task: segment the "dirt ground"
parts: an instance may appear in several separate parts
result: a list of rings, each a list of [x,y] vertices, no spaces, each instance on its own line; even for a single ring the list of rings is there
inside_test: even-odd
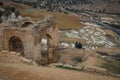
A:
[[[61,68],[46,67],[31,65],[26,64],[20,61],[20,58],[22,57],[18,56],[14,55],[14,54],[12,55],[8,53],[9,54],[0,54],[0,80],[120,80],[120,78],[117,78],[105,75],[94,74],[83,72],[79,72],[70,70],[60,69]]]
[[[62,69],[51,68],[41,67],[37,67],[28,65],[14,64],[0,64],[0,80],[119,80],[119,78],[112,78],[114,77],[100,75],[87,73],[81,72],[70,71]]]

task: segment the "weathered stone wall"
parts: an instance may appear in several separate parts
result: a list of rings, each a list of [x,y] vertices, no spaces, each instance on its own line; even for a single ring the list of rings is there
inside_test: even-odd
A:
[[[59,59],[59,55],[57,53],[59,41],[59,31],[58,26],[57,28],[55,24],[54,27],[52,31],[50,33],[52,37],[52,42],[51,40],[52,44],[51,42],[52,45],[50,49],[52,50],[49,50],[53,52],[51,53],[52,55],[51,60],[52,58],[54,63],[55,62]]]
[[[1,46],[2,42],[2,36],[0,36],[0,52],[2,49],[2,44]]]
[[[33,52],[34,45],[33,40],[33,36],[32,36],[30,31],[22,30],[18,29],[14,28],[16,29],[10,28],[6,28],[8,29],[4,29],[3,36],[3,41],[4,49],[9,51],[9,41],[11,37],[16,36],[17,37],[22,41],[24,49],[24,53],[25,57],[29,58],[33,58],[32,52]]]
[[[3,44],[3,34],[4,26],[3,28],[4,24],[1,24],[0,27],[0,52],[3,48],[5,46],[1,44]]]
[[[3,29],[1,27],[0,32],[0,50],[5,50],[10,51],[10,42],[9,42],[12,37],[16,37],[21,41],[23,45],[23,49],[24,55],[26,58],[29,58],[34,60],[38,62],[38,63],[42,63],[42,61],[46,60],[46,63],[56,62],[58,58],[57,52],[59,40],[59,30],[53,20],[53,18],[49,18],[48,22],[46,19],[46,21],[42,21],[42,23],[38,23],[38,24],[34,22],[31,22],[27,21],[24,26],[22,25],[17,27],[9,25],[9,24],[6,26],[2,25]],[[43,39],[46,38],[47,40],[47,57],[43,58],[41,55],[41,40]]]
[[[48,42],[47,45],[47,49],[48,55],[47,60],[48,58],[48,63],[55,62],[60,58],[56,57],[58,56],[57,52],[58,48],[59,38],[59,32],[58,34],[59,31],[56,25],[47,26],[50,28],[47,28],[49,29],[45,28],[39,31],[38,32],[34,39],[35,44],[34,55],[34,59],[38,61],[40,61],[40,57],[42,59],[40,55],[41,55],[41,40],[45,38],[46,37]]]

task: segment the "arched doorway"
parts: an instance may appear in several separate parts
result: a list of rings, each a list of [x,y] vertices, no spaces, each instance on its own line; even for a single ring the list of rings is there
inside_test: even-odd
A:
[[[31,22],[25,22],[24,25],[23,23],[21,27],[23,28],[28,26],[29,25],[33,25],[33,23]]]
[[[46,34],[41,41],[41,54],[42,58],[47,58],[47,63],[51,63],[53,59],[52,45],[52,37],[48,34]]]
[[[51,35],[47,34],[46,33],[47,39],[47,43],[48,47],[47,45],[48,53],[47,59],[48,57],[48,63],[52,63],[54,61],[53,58],[54,60],[53,50],[52,43],[52,39]]]
[[[21,52],[21,55],[25,56],[24,55],[24,49],[22,41],[18,38],[18,37],[14,36],[10,38],[9,43],[9,49],[10,51]]]
[[[46,52],[48,52],[47,45],[47,39],[45,38],[44,40],[44,37],[41,41],[41,56],[43,57],[47,57],[48,53]]]

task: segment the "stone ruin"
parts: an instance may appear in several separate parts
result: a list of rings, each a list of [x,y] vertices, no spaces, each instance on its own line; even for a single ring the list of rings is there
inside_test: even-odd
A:
[[[0,24],[0,50],[12,51],[16,52],[20,52],[22,56],[27,57],[25,58],[31,59],[35,61],[40,64],[43,64],[55,62],[59,59],[59,55],[57,53],[59,41],[59,30],[57,26],[54,21],[54,18],[52,16],[48,16],[42,21],[34,21],[30,19],[32,18],[26,18],[19,20],[8,20],[2,21],[4,22]],[[46,51],[42,51],[42,47],[41,43],[42,39],[46,40]]]

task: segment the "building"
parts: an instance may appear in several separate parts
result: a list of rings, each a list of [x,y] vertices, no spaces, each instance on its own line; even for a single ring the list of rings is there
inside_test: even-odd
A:
[[[3,23],[0,24],[0,50],[4,50],[11,51],[20,52],[22,56],[26,57],[27,58],[32,59],[39,63],[40,64],[50,63],[55,62],[58,60],[58,55],[57,53],[59,41],[59,32],[58,28],[55,23],[53,17],[48,16],[45,20],[41,21],[32,21],[31,19],[27,19],[27,18],[20,21],[7,22]],[[47,53],[42,53],[41,48],[41,43],[42,39],[46,39],[47,41]]]

